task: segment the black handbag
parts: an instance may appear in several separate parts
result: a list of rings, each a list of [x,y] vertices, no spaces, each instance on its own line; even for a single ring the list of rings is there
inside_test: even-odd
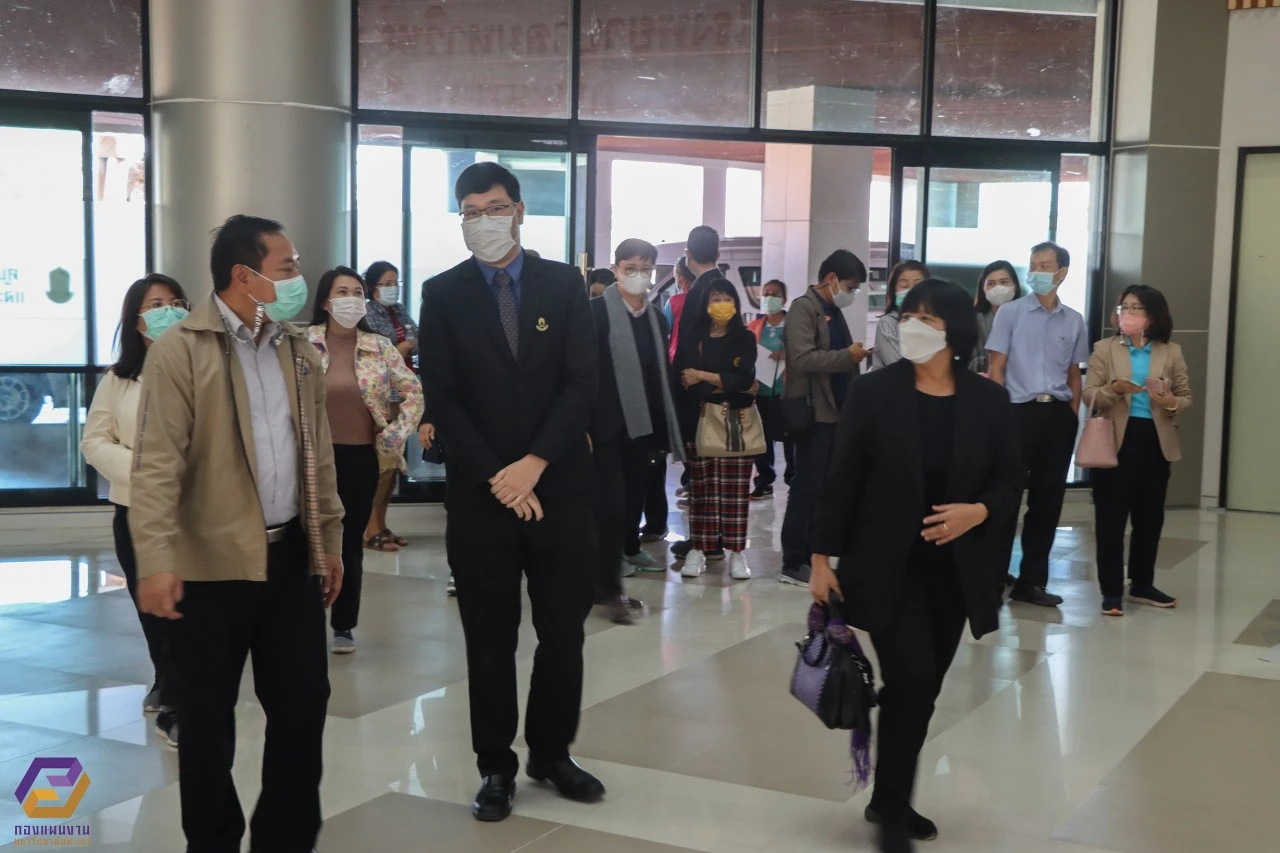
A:
[[[812,432],[815,420],[811,393],[804,397],[784,398],[777,402],[778,423],[780,440],[793,442],[805,439]]]

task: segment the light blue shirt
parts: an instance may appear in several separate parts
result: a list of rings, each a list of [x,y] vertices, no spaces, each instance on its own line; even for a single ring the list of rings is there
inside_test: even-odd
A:
[[[512,280],[512,290],[517,307],[521,304],[521,283],[524,260],[525,256],[522,248],[515,258],[505,269]],[[501,268],[485,263],[476,258],[476,262],[479,266],[487,284],[494,296],[496,304],[498,292],[494,281],[498,272]]]
[[[985,346],[988,351],[1004,354],[1007,358],[1003,381],[1014,404],[1030,402],[1042,394],[1049,394],[1059,401],[1070,401],[1073,395],[1067,382],[1069,367],[1084,364],[1089,356],[1087,333],[1082,316],[1059,301],[1053,311],[1046,310],[1035,294],[1030,294],[1005,305],[997,314]]]
[[[1152,348],[1153,344],[1149,341],[1144,347],[1138,348],[1126,340],[1129,351],[1132,369],[1130,378],[1133,383],[1145,386],[1149,373]],[[1145,390],[1140,393],[1132,394],[1129,401],[1129,417],[1134,418],[1153,419],[1149,393]]]
[[[264,324],[259,340],[255,340],[252,332],[218,296],[215,301],[233,341],[231,351],[245,381],[257,475],[257,487],[265,524],[269,528],[281,526],[299,515],[299,443],[295,432],[288,387],[277,352],[278,347],[283,345],[284,330],[279,324],[269,321]]]

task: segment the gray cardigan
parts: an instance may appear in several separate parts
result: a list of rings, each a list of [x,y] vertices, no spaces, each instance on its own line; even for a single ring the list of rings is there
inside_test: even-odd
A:
[[[857,372],[858,365],[845,349],[832,351],[825,309],[811,286],[805,293],[793,301],[788,313],[784,336],[786,376],[783,398],[791,398],[811,396],[816,423],[836,424],[839,415],[829,377],[833,374]],[[836,309],[835,318],[842,324],[846,323],[843,313]]]

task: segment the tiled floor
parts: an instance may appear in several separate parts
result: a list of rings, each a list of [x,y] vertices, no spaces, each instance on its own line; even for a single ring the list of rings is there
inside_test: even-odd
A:
[[[401,555],[369,555],[357,655],[332,659],[321,853],[355,851],[512,853],[774,853],[870,850],[872,835],[860,818],[867,794],[851,794],[846,736],[820,727],[786,692],[807,603],[805,591],[777,584],[777,539],[786,492],[776,499],[752,506],[749,557],[758,577],[746,583],[727,580],[720,562],[701,580],[686,583],[676,573],[636,575],[627,587],[650,606],[640,625],[624,628],[593,617],[588,627],[586,689],[577,754],[610,788],[605,803],[573,804],[522,778],[516,816],[502,825],[476,825],[466,809],[477,783],[468,734],[465,656],[455,605],[443,596],[447,570],[439,537],[420,537]],[[976,642],[966,636],[943,691],[921,762],[917,806],[940,823],[941,839],[921,849],[970,853],[1131,853],[1251,853],[1280,849],[1268,820],[1275,795],[1280,665],[1258,659],[1280,636],[1280,577],[1273,568],[1280,518],[1192,511],[1171,513],[1156,583],[1181,599],[1173,612],[1137,608],[1119,621],[1098,614],[1088,503],[1070,502],[1054,551],[1052,588],[1068,598],[1061,610],[1006,607],[999,631]],[[92,849],[149,853],[181,851],[175,754],[161,746],[139,706],[150,676],[146,652],[104,528],[70,523],[64,529],[5,533],[0,560],[0,845],[31,824],[12,794],[35,755],[77,757],[92,781],[71,823],[88,826]],[[238,715],[237,784],[247,806],[256,796],[265,722],[246,673]],[[526,619],[519,656],[523,693],[534,638]],[[683,518],[672,513],[672,540],[683,538]]]

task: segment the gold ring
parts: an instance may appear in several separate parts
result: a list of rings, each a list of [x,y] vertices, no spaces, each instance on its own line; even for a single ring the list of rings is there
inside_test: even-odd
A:
[[[949,525],[945,522],[944,522],[942,526],[943,529],[945,533],[950,533]]]

